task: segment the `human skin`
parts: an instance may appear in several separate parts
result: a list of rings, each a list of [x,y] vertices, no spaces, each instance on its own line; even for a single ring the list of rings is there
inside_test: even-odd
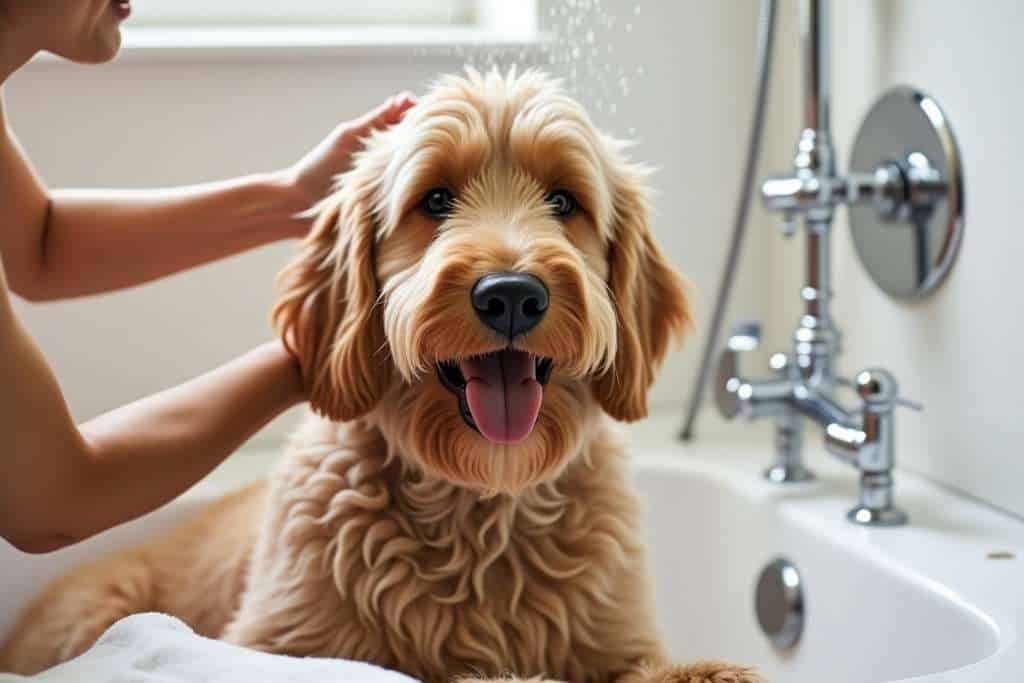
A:
[[[397,122],[416,99],[404,92],[360,118],[340,124],[319,145],[289,168],[215,183],[163,190],[50,190],[33,169],[7,122],[0,102],[0,324],[0,536],[25,552],[51,552],[158,508],[184,492],[278,414],[306,399],[297,363],[280,342],[269,342],[194,380],[76,425],[52,369],[13,309],[10,293],[37,302],[95,294],[137,285],[278,240],[304,236],[311,220],[300,215],[328,192],[335,175],[347,169],[365,134]],[[37,53],[45,50],[79,63],[105,63],[117,54],[126,4],[109,0],[0,0],[0,85]]]

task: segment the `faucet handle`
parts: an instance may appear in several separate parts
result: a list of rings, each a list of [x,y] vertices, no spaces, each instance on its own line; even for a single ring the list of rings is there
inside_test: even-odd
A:
[[[761,190],[762,201],[767,209],[781,213],[780,226],[782,235],[787,238],[792,237],[796,232],[798,216],[813,198],[817,185],[809,187],[804,177],[789,174],[769,177],[762,183]]]
[[[898,383],[892,374],[882,368],[868,368],[858,373],[854,381],[839,378],[838,382],[842,385],[854,389],[868,407],[872,407],[878,410],[885,410],[897,405],[919,412],[923,411],[924,407],[922,403],[900,396]]]
[[[895,405],[920,406],[914,402],[899,398],[898,384],[892,374],[880,368],[868,368],[858,373],[853,384],[863,403],[862,424],[858,427],[849,427],[834,422],[826,427],[826,449],[857,467],[861,474],[860,502],[848,512],[847,519],[856,524],[878,526],[897,526],[907,523],[907,513],[894,505],[892,472],[895,465],[894,422],[893,409]]]
[[[897,397],[895,401],[896,405],[910,409],[916,412],[924,412],[924,407],[923,403],[913,400],[900,397]]]
[[[739,352],[756,350],[760,345],[762,334],[762,327],[760,321],[749,319],[735,323],[726,344],[728,351]]]
[[[761,340],[761,323],[755,320],[742,320],[734,325],[723,350],[719,354],[715,382],[716,392],[715,396],[718,409],[724,417],[731,419],[739,414],[740,406],[736,391],[742,381],[739,371],[739,354],[757,349]]]

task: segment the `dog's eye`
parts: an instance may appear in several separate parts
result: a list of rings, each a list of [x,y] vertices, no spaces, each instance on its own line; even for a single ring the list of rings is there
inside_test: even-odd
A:
[[[454,209],[455,197],[453,193],[446,188],[438,187],[430,190],[424,195],[421,201],[421,206],[424,212],[431,217],[437,219],[443,219],[448,217]]]
[[[565,190],[557,190],[548,195],[547,200],[551,207],[553,214],[558,217],[563,218],[569,217],[575,212],[578,207],[577,201],[571,193]]]

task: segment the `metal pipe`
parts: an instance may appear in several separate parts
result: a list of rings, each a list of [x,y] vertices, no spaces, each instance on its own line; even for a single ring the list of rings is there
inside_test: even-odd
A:
[[[805,245],[806,275],[801,295],[804,302],[804,314],[796,334],[796,349],[797,364],[805,380],[828,392],[834,376],[834,357],[839,351],[839,335],[831,319],[831,235],[833,215],[832,202],[827,202],[805,210]],[[795,162],[796,178],[819,187],[833,188],[837,180],[830,125],[829,18],[828,0],[802,0],[800,19],[803,50],[804,110],[805,127],[801,135]]]
[[[819,327],[831,320],[830,310],[831,298],[830,284],[831,266],[831,238],[829,224],[808,223],[806,238],[806,280],[802,295],[804,302],[804,315],[815,321],[804,320],[811,325]]]
[[[805,128],[814,131],[830,131],[830,92],[829,57],[830,47],[828,26],[829,16],[828,0],[802,0],[801,11],[801,31],[803,47],[803,63],[805,91]]]
[[[680,438],[685,441],[692,439],[696,420],[710,375],[713,356],[719,345],[722,325],[737,273],[741,250],[747,227],[750,205],[753,198],[756,170],[760,156],[765,122],[765,113],[770,77],[775,28],[776,0],[761,0],[756,71],[758,75],[746,157],[734,219],[732,237],[721,278],[713,314],[704,347],[699,371],[691,392],[691,396]]]

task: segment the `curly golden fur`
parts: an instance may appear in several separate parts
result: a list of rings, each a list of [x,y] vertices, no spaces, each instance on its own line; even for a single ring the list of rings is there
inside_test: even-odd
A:
[[[598,133],[582,108],[539,72],[470,74],[442,79],[398,126],[375,135],[321,212],[300,253],[283,272],[273,321],[301,364],[317,416],[302,428],[271,478],[225,499],[171,537],[70,576],[52,586],[29,608],[0,656],[0,663],[21,672],[36,671],[83,650],[112,622],[130,612],[158,610],[175,614],[205,634],[270,652],[355,658],[397,669],[427,681],[514,676],[580,681],[749,683],[758,679],[749,669],[718,663],[669,666],[655,630],[635,495],[627,482],[625,451],[613,420],[630,421],[646,416],[646,394],[670,343],[691,321],[683,283],[657,247],[649,230],[644,169],[626,162],[622,144]],[[530,272],[547,286],[551,302],[539,325],[510,342],[517,351],[552,360],[553,368],[533,430],[517,443],[494,443],[470,426],[436,371],[439,362],[504,352],[511,344],[480,323],[468,292],[489,272]],[[425,192],[440,185],[457,197],[449,215],[440,220],[419,208]],[[557,189],[572,193],[580,210],[560,219],[547,199]]]

